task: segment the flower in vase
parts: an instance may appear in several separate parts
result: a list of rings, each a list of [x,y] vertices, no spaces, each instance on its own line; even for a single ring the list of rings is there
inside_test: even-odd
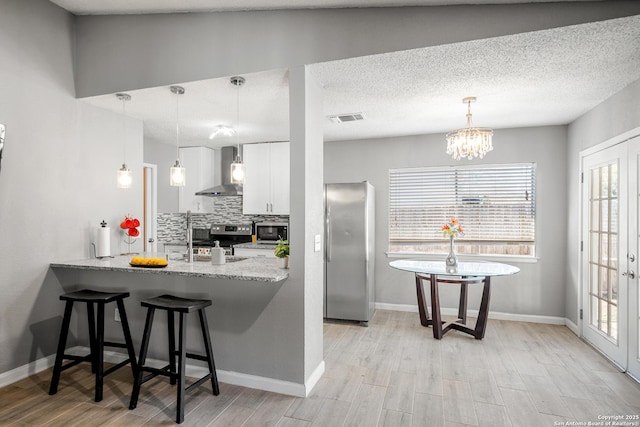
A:
[[[451,218],[448,222],[441,227],[441,230],[443,234],[443,237],[455,238],[464,234],[462,226],[459,222],[457,218]]]

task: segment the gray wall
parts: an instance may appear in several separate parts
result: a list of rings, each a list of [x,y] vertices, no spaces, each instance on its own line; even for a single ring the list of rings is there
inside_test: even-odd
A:
[[[144,161],[146,163],[154,164],[158,166],[157,193],[157,205],[158,213],[174,213],[178,212],[179,206],[179,192],[178,187],[172,187],[169,183],[169,168],[175,164],[176,158],[176,147],[173,145],[162,143],[145,138],[143,151]]]
[[[608,19],[640,13],[640,3],[633,1],[609,1],[531,4],[435,7],[375,8],[211,13],[104,16],[78,16],[77,51],[77,90],[80,97],[253,72],[374,54],[498,36]]]
[[[112,252],[122,249],[116,227],[127,213],[142,217],[142,126],[138,121],[127,120],[127,163],[134,173],[134,187],[128,190],[116,189],[116,172],[123,162],[122,120],[120,116],[89,106],[75,99],[74,82],[74,17],[46,0],[1,0],[0,5],[0,95],[0,123],[7,124],[7,136],[0,177],[0,374],[55,352],[55,346],[63,307],[58,297],[63,290],[48,266],[51,261],[87,258],[90,254],[91,231],[104,219],[112,226]]]
[[[322,88],[307,66],[290,68],[290,127],[291,143],[290,166],[291,183],[290,188],[291,198],[290,236],[292,269],[290,278],[298,288],[303,290],[302,302],[303,312],[303,377],[305,384],[323,361],[323,295],[324,259],[323,252],[314,250],[314,237],[318,235],[322,236],[324,227],[323,174],[323,138],[322,121],[323,101]]]
[[[606,141],[623,133],[640,127],[640,80],[637,80],[570,124],[568,128],[568,193],[569,199],[567,221],[567,255],[568,265],[566,281],[566,317],[577,324],[577,319],[580,285],[578,281],[580,232],[578,219],[580,214],[580,151]]]
[[[445,153],[446,145],[444,135],[425,135],[409,137],[325,143],[325,179],[326,183],[370,181],[376,189],[376,301],[382,303],[416,305],[415,287],[412,275],[392,269],[387,265],[391,260],[384,254],[388,249],[388,169],[394,168],[466,164],[493,164],[527,162],[537,162],[537,178],[536,247],[538,259],[537,263],[521,263],[511,259],[507,262],[521,268],[521,274],[507,278],[496,278],[493,282],[491,310],[496,312],[564,317],[565,305],[565,218],[567,207],[566,178],[566,167],[567,155],[565,126],[496,130],[494,137],[494,150],[482,160],[455,162]],[[457,307],[457,290],[441,292],[444,307]],[[476,303],[479,296],[477,288],[472,290]]]

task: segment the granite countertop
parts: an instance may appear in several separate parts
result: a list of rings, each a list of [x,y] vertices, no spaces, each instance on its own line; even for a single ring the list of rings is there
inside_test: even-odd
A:
[[[260,258],[247,258],[241,261],[229,262],[222,265],[213,265],[209,262],[203,261],[195,261],[191,263],[179,260],[170,260],[168,266],[163,268],[148,268],[131,266],[129,262],[132,256],[118,256],[107,259],[87,259],[64,262],[56,262],[49,264],[53,268],[66,268],[88,270],[95,270],[129,272],[134,273],[171,275],[237,280],[271,282],[278,282],[288,278],[289,274],[287,269],[278,268],[274,259]]]
[[[255,243],[243,243],[239,244],[233,245],[234,248],[251,249],[268,249],[275,250],[275,244]]]

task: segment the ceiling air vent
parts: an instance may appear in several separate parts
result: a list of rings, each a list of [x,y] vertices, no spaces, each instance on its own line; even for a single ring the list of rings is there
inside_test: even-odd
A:
[[[342,123],[347,122],[360,121],[365,119],[365,117],[363,113],[351,113],[347,114],[331,115],[327,118],[333,123]]]

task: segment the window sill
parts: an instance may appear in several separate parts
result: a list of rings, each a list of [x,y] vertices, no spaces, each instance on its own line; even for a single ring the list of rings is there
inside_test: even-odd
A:
[[[485,255],[480,254],[476,255],[472,254],[457,254],[458,259],[461,261],[477,261],[481,260],[498,262],[523,263],[537,263],[539,259],[538,257],[526,256],[502,255],[493,255],[489,254]],[[385,252],[387,258],[416,258],[431,261],[438,261],[443,260],[446,254],[430,254],[414,252]]]

